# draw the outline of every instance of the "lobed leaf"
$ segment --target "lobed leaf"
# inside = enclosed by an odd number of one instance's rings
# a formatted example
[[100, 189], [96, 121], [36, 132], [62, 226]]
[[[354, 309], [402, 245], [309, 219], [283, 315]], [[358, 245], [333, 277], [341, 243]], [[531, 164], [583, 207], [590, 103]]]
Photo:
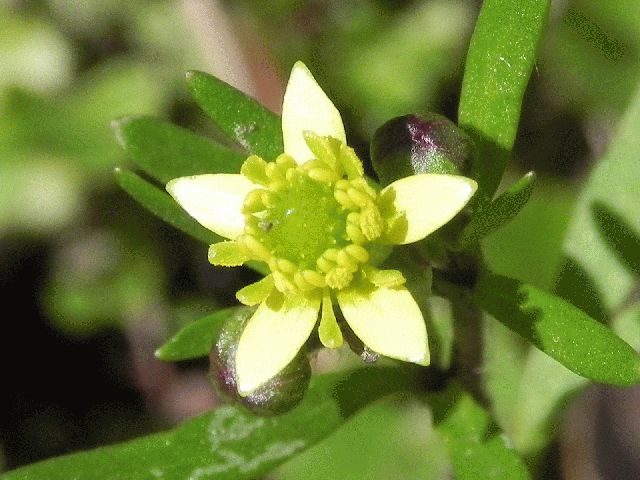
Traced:
[[193, 359], [208, 356], [224, 322], [228, 318], [235, 313], [239, 307], [233, 307], [218, 311], [203, 318], [197, 320], [184, 327], [160, 347], [155, 352], [156, 357], [165, 361], [177, 361]]
[[138, 167], [151, 176], [163, 183], [175, 178], [199, 174], [222, 173], [239, 173], [241, 165], [247, 155], [208, 140], [190, 131], [155, 118], [143, 116], [124, 117], [111, 123], [119, 143]]
[[617, 336], [608, 328], [564, 300], [530, 285], [524, 284], [509, 278], [491, 274], [487, 274], [480, 279], [477, 286], [476, 296], [479, 302], [491, 315], [569, 369], [582, 376], [599, 382], [623, 386], [629, 386], [640, 382], [640, 356], [625, 342]]
[[377, 398], [393, 393], [417, 388], [418, 382], [414, 370], [391, 368], [365, 368], [359, 370], [322, 375], [314, 378], [305, 398], [299, 406], [285, 414], [271, 418], [257, 417], [237, 406], [227, 405], [189, 421], [176, 429], [120, 444], [52, 459], [15, 470], [1, 476], [1, 480], [92, 480], [96, 478], [108, 478], [112, 480], [136, 480], [160, 478], [164, 480], [226, 480], [240, 480], [260, 477], [295, 454], [317, 443], [339, 427], [357, 411]]
[[114, 171], [117, 183], [132, 197], [144, 207], [163, 220], [195, 238], [205, 243], [209, 244], [218, 240], [218, 237], [212, 232], [204, 228], [194, 219], [190, 216], [166, 193], [134, 173], [127, 170], [118, 168]]
[[521, 102], [535, 62], [536, 53], [547, 18], [550, 0], [528, 0], [516, 2], [509, 0], [484, 0], [469, 47], [465, 68], [459, 108], [459, 123], [472, 137], [478, 149], [478, 155], [473, 167], [472, 176], [479, 182], [478, 202], [488, 202], [495, 191], [507, 164], [514, 141], [520, 116]]
[[195, 100], [205, 112], [226, 135], [235, 140], [249, 152], [262, 157], [268, 161], [273, 160], [284, 151], [280, 118], [253, 99], [223, 81], [205, 73], [197, 71], [189, 71], [187, 75], [187, 81], [191, 92]]

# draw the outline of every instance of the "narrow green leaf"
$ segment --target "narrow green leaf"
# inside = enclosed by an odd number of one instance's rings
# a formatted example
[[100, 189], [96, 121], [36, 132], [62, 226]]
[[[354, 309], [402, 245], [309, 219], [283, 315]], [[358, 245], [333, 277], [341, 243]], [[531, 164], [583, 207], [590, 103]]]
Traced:
[[580, 309], [595, 319], [605, 324], [607, 320], [607, 313], [604, 308], [600, 293], [593, 281], [577, 261], [566, 255], [557, 277], [554, 289], [554, 293]]
[[530, 479], [529, 474], [522, 460], [514, 449], [508, 447], [501, 436], [487, 437], [490, 421], [490, 417], [487, 411], [479, 405], [467, 393], [453, 391], [456, 400], [450, 398], [445, 402], [448, 406], [445, 417], [440, 421], [441, 408], [434, 408], [434, 420], [437, 432], [443, 439], [447, 446], [456, 480], [497, 480], [502, 479], [507, 480]]
[[[637, 160], [640, 149], [640, 136], [637, 131], [640, 120], [640, 89], [637, 89], [607, 153], [596, 165], [579, 197], [564, 246], [569, 268], [578, 272], [563, 272], [563, 276], [588, 279], [586, 290], [575, 287], [565, 288], [573, 279], [559, 279], [558, 293], [591, 314], [617, 312], [609, 321], [616, 332], [622, 334], [622, 324], [633, 325], [634, 318], [629, 323], [624, 308], [638, 281], [625, 265], [621, 263], [599, 232], [592, 211], [593, 204], [600, 201], [615, 207], [617, 213], [623, 215], [626, 224], [636, 232], [640, 231], [640, 218], [637, 214], [640, 197], [638, 186], [640, 179], [640, 164]], [[586, 386], [587, 382], [537, 350], [532, 350], [522, 377], [519, 399], [514, 406], [509, 433], [518, 449], [532, 455], [538, 452], [548, 444], [558, 427], [560, 414], [569, 397], [578, 390]], [[598, 297], [594, 302], [585, 290], [598, 292]], [[635, 331], [631, 330], [632, 334], [638, 332], [638, 322]], [[637, 346], [627, 336], [628, 342]], [[545, 392], [544, 396], [535, 392]]]
[[590, 317], [585, 313], [562, 299], [530, 285], [523, 284], [515, 280], [497, 275], [488, 274], [479, 279], [476, 296], [481, 305], [498, 320], [569, 369], [582, 376], [599, 382], [623, 386], [629, 386], [640, 382], [640, 356], [626, 343], [605, 326]]
[[[486, 436], [491, 420], [488, 412], [474, 401], [469, 394], [456, 387], [452, 387], [439, 398], [433, 396], [428, 400], [432, 406], [434, 421], [440, 434], [451, 440], [466, 440], [475, 443], [481, 442]], [[434, 402], [435, 398], [438, 403]]]
[[149, 436], [121, 444], [56, 458], [12, 471], [0, 477], [3, 480], [92, 480], [98, 478], [108, 478], [112, 480], [145, 480], [159, 478], [166, 480], [240, 480], [260, 477], [297, 453], [317, 443], [338, 428], [353, 414], [374, 400], [395, 392], [412, 390], [418, 387], [419, 382], [414, 369], [380, 368], [367, 368], [354, 371], [322, 375], [314, 378], [304, 399], [298, 407], [285, 414], [269, 418], [257, 417], [235, 405], [227, 405], [192, 420], [174, 430]]
[[[592, 206], [592, 210], [596, 225], [603, 239], [605, 240], [609, 247], [622, 263], [627, 266], [630, 272], [640, 278], [640, 235], [627, 223], [623, 217], [615, 212], [603, 202], [597, 201]], [[637, 216], [637, 211], [633, 213]]]
[[186, 233], [203, 242], [208, 244], [213, 243], [219, 239], [216, 235], [203, 227], [185, 212], [169, 195], [132, 172], [119, 168], [114, 171], [117, 183], [130, 195], [144, 207], [163, 220]]
[[462, 234], [461, 244], [463, 248], [469, 247], [482, 238], [503, 226], [516, 217], [521, 210], [527, 203], [533, 191], [536, 177], [535, 172], [529, 172], [489, 204], [484, 206], [475, 213], [471, 221]]
[[637, 129], [640, 124], [640, 88], [638, 88], [626, 114], [620, 123], [606, 155], [597, 163], [580, 195], [564, 245], [565, 253], [576, 261], [593, 282], [601, 296], [604, 308], [610, 312], [619, 309], [627, 300], [637, 283], [637, 278], [613, 251], [608, 241], [601, 234], [591, 207], [599, 202], [615, 208], [615, 212], [633, 232], [640, 232], [640, 216], [637, 209], [640, 204], [640, 163], [637, 156], [640, 151], [640, 136]]
[[450, 443], [449, 450], [456, 480], [526, 480], [531, 478], [529, 473], [523, 461], [515, 450], [507, 445], [505, 439], [501, 436], [495, 436], [482, 443], [475, 443], [461, 439]]
[[522, 99], [535, 62], [536, 52], [547, 18], [550, 0], [528, 0], [515, 2], [511, 0], [484, 0], [468, 50], [459, 108], [459, 123], [472, 137], [478, 148], [478, 156], [473, 167], [473, 177], [478, 181], [479, 189], [476, 198], [480, 204], [489, 201], [498, 186], [507, 163], [514, 142], [519, 120]]
[[210, 141], [190, 131], [155, 118], [142, 116], [120, 118], [111, 124], [118, 141], [138, 167], [156, 179], [163, 183], [177, 177], [210, 173], [238, 173], [246, 155]]
[[183, 328], [158, 349], [155, 354], [158, 359], [166, 361], [178, 361], [191, 359], [208, 356], [224, 322], [228, 318], [237, 310], [237, 306], [221, 310], [191, 323]]
[[197, 71], [189, 71], [187, 75], [187, 81], [195, 100], [205, 112], [225, 134], [234, 139], [249, 152], [262, 157], [268, 161], [273, 160], [284, 151], [282, 140], [281, 122], [279, 117], [248, 96], [219, 79], [205, 73]]

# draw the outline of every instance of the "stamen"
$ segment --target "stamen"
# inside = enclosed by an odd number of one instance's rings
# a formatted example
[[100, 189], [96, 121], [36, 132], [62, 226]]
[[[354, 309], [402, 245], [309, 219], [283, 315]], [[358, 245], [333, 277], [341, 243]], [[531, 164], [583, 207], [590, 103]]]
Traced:
[[369, 259], [369, 255], [367, 250], [361, 246], [352, 244], [348, 246], [344, 249], [350, 256], [362, 264], [366, 263]]
[[265, 171], [267, 164], [263, 159], [255, 155], [251, 155], [246, 159], [241, 167], [240, 173], [254, 183], [266, 186], [269, 181]]
[[347, 190], [347, 194], [351, 200], [361, 208], [365, 208], [371, 204], [372, 199], [366, 194], [352, 187]]
[[344, 288], [349, 285], [353, 278], [353, 273], [347, 269], [343, 267], [337, 267], [330, 270], [325, 277], [326, 281], [328, 287], [335, 289], [340, 289]]
[[246, 233], [238, 237], [237, 241], [245, 248], [251, 253], [252, 258], [257, 260], [266, 261], [270, 258], [271, 254], [267, 248], [259, 241], [252, 235]]
[[[282, 154], [273, 162], [268, 163], [256, 156], [250, 156], [243, 164], [242, 173], [255, 183], [265, 186], [249, 193], [244, 202], [245, 230], [236, 240], [236, 261], [241, 258], [265, 261], [273, 273], [270, 282], [280, 292], [303, 292], [346, 288], [352, 281], [355, 274], [368, 268], [369, 275], [386, 284], [397, 284], [401, 279], [394, 275], [376, 273], [367, 265], [371, 258], [369, 243], [380, 238], [387, 226], [379, 210], [380, 194], [364, 179], [362, 164], [353, 150], [334, 138], [319, 136], [312, 132], [304, 132], [305, 140], [316, 158], [299, 165], [288, 155]], [[245, 302], [252, 302], [257, 298], [250, 289], [238, 292]], [[332, 307], [328, 296], [324, 304]]]

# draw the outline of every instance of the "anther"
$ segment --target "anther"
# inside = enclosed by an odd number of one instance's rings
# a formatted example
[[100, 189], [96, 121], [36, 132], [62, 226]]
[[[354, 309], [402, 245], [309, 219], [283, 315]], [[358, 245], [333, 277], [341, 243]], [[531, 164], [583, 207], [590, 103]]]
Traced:
[[268, 193], [262, 189], [256, 189], [249, 192], [246, 196], [244, 200], [242, 209], [244, 213], [254, 213], [259, 211], [264, 210], [265, 206], [262, 200], [263, 198], [263, 194]]
[[271, 254], [267, 248], [258, 240], [253, 235], [247, 234], [239, 236], [239, 240], [245, 248], [246, 247], [251, 253], [253, 258], [260, 260], [266, 261], [270, 258]]
[[332, 262], [322, 257], [321, 257], [316, 260], [316, 264], [318, 268], [321, 272], [326, 273], [330, 271], [335, 265], [335, 262]]
[[285, 259], [279, 259], [277, 260], [277, 264], [278, 270], [279, 270], [285, 273], [290, 274], [294, 273], [297, 269], [295, 265], [290, 261]]
[[372, 200], [368, 195], [352, 187], [347, 190], [348, 197], [356, 204], [361, 208], [364, 208], [371, 204]]
[[351, 281], [353, 277], [353, 275], [350, 271], [343, 267], [336, 267], [328, 272], [325, 278], [327, 284], [330, 288], [339, 289], [345, 288]]
[[330, 248], [325, 251], [321, 256], [331, 261], [336, 262], [338, 257], [339, 250], [334, 248]]
[[276, 164], [288, 170], [289, 169], [296, 166], [296, 163], [294, 159], [290, 156], [286, 154], [280, 154], [276, 159]]
[[347, 235], [352, 242], [360, 245], [366, 242], [367, 238], [363, 234], [359, 226], [354, 224], [348, 223], [346, 226], [346, 231]]
[[296, 289], [295, 285], [281, 272], [276, 270], [272, 272], [274, 283], [276, 289], [283, 293], [289, 292], [291, 291], [295, 291]]
[[352, 269], [357, 266], [350, 255], [349, 255], [345, 249], [338, 251], [337, 259], [337, 263], [341, 266], [350, 269]]
[[337, 180], [337, 174], [331, 169], [325, 167], [321, 168], [315, 168], [308, 170], [307, 174], [311, 178], [318, 181], [330, 184]]
[[357, 261], [362, 264], [366, 263], [369, 259], [369, 255], [367, 250], [361, 246], [352, 244], [345, 247], [344, 250], [353, 258]]
[[315, 287], [322, 288], [326, 287], [326, 282], [324, 276], [317, 272], [312, 270], [305, 270], [300, 273], [308, 283], [315, 286]]
[[334, 191], [334, 197], [343, 207], [348, 209], [353, 210], [357, 209], [358, 205], [354, 202], [344, 190], [336, 189]]
[[307, 282], [303, 275], [299, 272], [296, 272], [296, 273], [293, 278], [295, 284], [300, 290], [305, 291], [314, 290], [315, 286]]

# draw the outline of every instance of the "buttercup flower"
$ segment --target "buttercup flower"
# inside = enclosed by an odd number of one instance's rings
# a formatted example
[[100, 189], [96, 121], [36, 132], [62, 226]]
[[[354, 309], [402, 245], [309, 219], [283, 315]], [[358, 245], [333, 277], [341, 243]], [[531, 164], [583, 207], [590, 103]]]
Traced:
[[247, 305], [259, 305], [240, 337], [235, 358], [238, 390], [241, 395], [247, 395], [273, 377], [292, 360], [311, 334], [320, 316], [318, 334], [323, 345], [332, 349], [343, 345], [343, 336], [334, 314], [336, 301], [350, 328], [373, 351], [389, 357], [423, 365], [430, 364], [425, 323], [419, 308], [404, 284], [405, 279], [400, 271], [378, 269], [394, 244], [405, 244], [421, 240], [447, 222], [463, 208], [476, 190], [474, 180], [455, 175], [421, 174], [397, 180], [381, 190], [364, 176], [362, 163], [346, 142], [344, 127], [339, 113], [303, 63], [297, 62], [293, 68], [284, 97], [282, 119], [284, 153], [270, 163], [254, 155], [246, 159], [239, 174], [211, 174], [177, 178], [167, 183], [167, 190], [184, 209], [205, 227], [230, 240], [210, 245], [209, 260], [213, 265], [238, 266], [250, 260], [267, 263], [271, 273], [261, 280], [238, 291], [237, 300]]

